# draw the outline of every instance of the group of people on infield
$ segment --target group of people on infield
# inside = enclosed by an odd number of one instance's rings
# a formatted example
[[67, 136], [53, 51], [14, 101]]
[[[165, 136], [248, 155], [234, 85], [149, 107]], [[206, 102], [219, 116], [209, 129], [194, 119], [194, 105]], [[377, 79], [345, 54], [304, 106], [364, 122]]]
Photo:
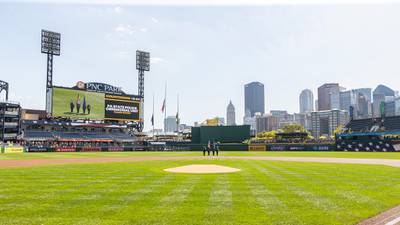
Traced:
[[203, 149], [203, 156], [205, 156], [207, 151], [208, 156], [210, 156], [210, 152], [212, 152], [212, 155], [215, 156], [215, 155], [218, 156], [220, 148], [220, 142], [218, 142], [214, 140], [209, 140], [207, 146], [204, 146]]

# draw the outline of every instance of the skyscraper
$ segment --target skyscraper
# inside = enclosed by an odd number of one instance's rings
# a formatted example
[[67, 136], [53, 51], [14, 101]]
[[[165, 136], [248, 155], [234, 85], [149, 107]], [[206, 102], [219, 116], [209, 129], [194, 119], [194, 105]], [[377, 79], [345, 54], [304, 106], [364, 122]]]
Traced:
[[265, 101], [264, 90], [264, 86], [262, 83], [258, 82], [252, 82], [250, 83], [245, 85], [245, 114], [248, 110], [250, 113], [250, 117], [254, 117], [255, 113], [258, 112], [262, 115], [265, 113]]
[[357, 98], [356, 102], [357, 106], [356, 111], [356, 118], [359, 119], [368, 118], [372, 116], [372, 100], [371, 95], [372, 91], [371, 88], [361, 88], [353, 90], [357, 93]]
[[384, 85], [378, 85], [376, 89], [373, 92], [373, 116], [375, 117], [379, 117], [381, 116], [380, 111], [380, 106], [381, 102], [385, 102], [386, 98], [389, 97], [393, 97], [395, 96], [395, 92], [391, 89], [388, 87]]
[[306, 89], [302, 91], [299, 98], [300, 109], [300, 113], [304, 113], [313, 111], [314, 109], [313, 104], [314, 106], [314, 100], [312, 91], [308, 89]]
[[326, 83], [318, 88], [318, 109], [319, 111], [326, 110], [339, 109], [340, 107], [340, 99], [339, 95], [340, 91], [340, 88], [338, 83]]
[[357, 108], [357, 93], [353, 90], [350, 90], [346, 91], [340, 92], [340, 109], [345, 111], [350, 112], [350, 107], [352, 106], [355, 108]]
[[226, 117], [227, 125], [230, 126], [236, 125], [235, 112], [235, 108], [233, 104], [232, 105], [232, 101], [231, 100], [227, 107], [227, 115]]
[[177, 121], [176, 116], [169, 116], [165, 119], [164, 124], [165, 124], [165, 128], [164, 132], [176, 132], [177, 130]]

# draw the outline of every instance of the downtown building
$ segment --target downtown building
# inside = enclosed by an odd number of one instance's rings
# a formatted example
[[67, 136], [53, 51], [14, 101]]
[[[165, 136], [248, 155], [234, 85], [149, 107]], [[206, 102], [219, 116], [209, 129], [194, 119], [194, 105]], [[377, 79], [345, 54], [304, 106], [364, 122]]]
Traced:
[[318, 138], [322, 136], [330, 137], [334, 135], [334, 130], [335, 132], [336, 128], [342, 125], [345, 125], [349, 120], [348, 112], [347, 111], [335, 109], [336, 110], [332, 110], [316, 111], [311, 113], [311, 115], [312, 135], [316, 138]]
[[[348, 111], [349, 113], [350, 118], [356, 119], [360, 119], [369, 118], [372, 116], [371, 90], [370, 88], [359, 88], [361, 89], [356, 89], [345, 91], [340, 92], [340, 109], [343, 110]], [[349, 109], [352, 108], [352, 111]]]
[[226, 125], [231, 126], [237, 125], [236, 124], [235, 108], [234, 105], [233, 106], [232, 101], [230, 101], [227, 107], [226, 118]]
[[250, 83], [245, 85], [244, 89], [245, 93], [245, 115], [249, 115], [250, 117], [254, 117], [257, 112], [261, 114], [262, 116], [265, 112], [265, 101], [264, 86], [262, 83], [258, 82], [252, 82]]
[[257, 133], [261, 132], [277, 130], [278, 128], [279, 122], [277, 117], [270, 114], [265, 114], [263, 115], [257, 115], [256, 118], [256, 131]]
[[177, 120], [176, 116], [168, 116], [164, 121], [165, 127], [164, 132], [176, 132], [178, 131], [178, 127]]
[[380, 110], [382, 102], [389, 102], [393, 100], [395, 96], [395, 92], [391, 89], [388, 87], [384, 85], [378, 85], [374, 91], [373, 92], [373, 103], [372, 107], [373, 111], [373, 117], [380, 117], [382, 116]]
[[323, 111], [327, 110], [340, 109], [340, 91], [341, 89], [338, 83], [328, 83], [324, 84], [318, 88], [318, 111]]
[[311, 114], [309, 113], [298, 113], [290, 114], [285, 110], [270, 110], [270, 115], [276, 118], [277, 118], [277, 129], [281, 129], [287, 125], [296, 124], [302, 125], [307, 130], [311, 131]]
[[372, 116], [372, 89], [370, 88], [360, 88], [353, 90], [357, 93], [356, 104], [356, 108], [355, 117], [356, 119], [360, 119], [371, 118]]
[[311, 132], [312, 128], [311, 117], [311, 112], [306, 112], [308, 113], [294, 113], [294, 123], [302, 125], [305, 129]]
[[394, 97], [393, 99], [389, 99], [389, 100], [385, 102], [385, 116], [389, 116], [387, 117], [394, 116], [400, 116], [400, 97]]
[[300, 94], [299, 99], [299, 112], [302, 113], [306, 113], [314, 111], [314, 99], [312, 91], [308, 89], [304, 89]]

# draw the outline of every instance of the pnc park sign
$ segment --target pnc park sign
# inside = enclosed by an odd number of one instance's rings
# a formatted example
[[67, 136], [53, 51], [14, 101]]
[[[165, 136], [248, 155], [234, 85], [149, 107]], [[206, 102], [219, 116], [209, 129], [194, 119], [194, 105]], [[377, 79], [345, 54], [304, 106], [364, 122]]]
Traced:
[[121, 87], [116, 87], [108, 84], [93, 82], [85, 83], [81, 81], [79, 81], [76, 86], [76, 88], [85, 90], [87, 91], [105, 93], [119, 95], [125, 95], [125, 92], [122, 91]]

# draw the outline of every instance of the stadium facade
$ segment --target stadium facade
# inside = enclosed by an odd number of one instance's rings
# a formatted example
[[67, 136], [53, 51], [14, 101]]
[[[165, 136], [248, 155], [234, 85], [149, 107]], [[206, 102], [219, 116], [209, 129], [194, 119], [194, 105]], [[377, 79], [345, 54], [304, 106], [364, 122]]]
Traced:
[[133, 134], [138, 131], [139, 124], [143, 122], [143, 102], [141, 96], [128, 94], [124, 92], [121, 88], [107, 84], [94, 82], [86, 83], [80, 81], [74, 86], [70, 88], [66, 87], [53, 86], [50, 88], [51, 98], [51, 113], [47, 114], [45, 111], [37, 110], [22, 110], [21, 123], [21, 135], [18, 140], [21, 143], [26, 147], [27, 151], [35, 152], [44, 151], [56, 151], [60, 152], [79, 151], [120, 151], [135, 150], [138, 146], [136, 144], [138, 140]]

